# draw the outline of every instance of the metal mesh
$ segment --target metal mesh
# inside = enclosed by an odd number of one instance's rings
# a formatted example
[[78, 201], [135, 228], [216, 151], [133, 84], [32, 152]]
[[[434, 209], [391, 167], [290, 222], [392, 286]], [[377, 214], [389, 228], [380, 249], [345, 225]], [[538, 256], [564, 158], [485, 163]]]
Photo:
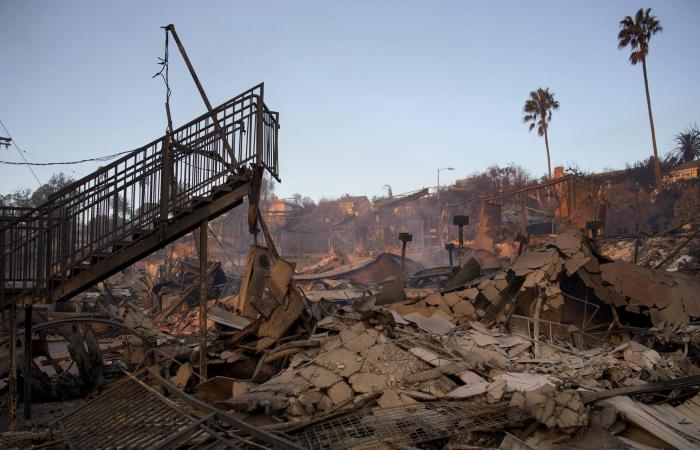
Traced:
[[415, 444], [453, 436], [468, 431], [496, 431], [523, 421], [529, 416], [523, 410], [503, 404], [488, 404], [481, 402], [449, 401], [442, 400], [380, 410], [364, 415], [353, 413], [307, 427], [293, 436], [301, 446], [316, 450], [377, 447], [383, 442]]

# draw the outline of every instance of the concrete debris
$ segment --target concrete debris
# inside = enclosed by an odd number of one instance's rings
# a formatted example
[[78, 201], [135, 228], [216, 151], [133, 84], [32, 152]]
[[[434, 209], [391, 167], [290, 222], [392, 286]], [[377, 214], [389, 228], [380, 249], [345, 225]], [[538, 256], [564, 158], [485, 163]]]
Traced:
[[[101, 344], [102, 352], [123, 352], [133, 367], [144, 366], [158, 373], [184, 395], [215, 407], [254, 426], [282, 433], [300, 433], [362, 411], [365, 426], [390, 411], [395, 422], [409, 416], [440, 424], [433, 403], [492, 412], [489, 427], [461, 435], [434, 433], [450, 438], [426, 440], [444, 448], [465, 448], [488, 443], [491, 447], [550, 446], [563, 442], [588, 442], [597, 436], [622, 447], [649, 445], [649, 435], [664, 447], [691, 448], [700, 442], [700, 424], [696, 424], [700, 382], [691, 377], [700, 374], [700, 326], [693, 321], [700, 316], [700, 283], [689, 274], [651, 269], [603, 257], [596, 245], [576, 230], [568, 230], [522, 252], [504, 267], [487, 270], [471, 259], [462, 269], [459, 281], [433, 288], [403, 287], [394, 274], [396, 258], [389, 256], [350, 262], [338, 255], [295, 274], [295, 265], [260, 244], [251, 248], [238, 293], [227, 289], [208, 291], [207, 348], [199, 352], [199, 308], [192, 300], [196, 279], [161, 289], [159, 301], [143, 302], [128, 298], [109, 308], [111, 318], [138, 332], [131, 345], [111, 348]], [[39, 371], [61, 371], [67, 360], [40, 357]], [[201, 354], [206, 356], [207, 377], [199, 373]], [[624, 432], [633, 427], [648, 434]]]

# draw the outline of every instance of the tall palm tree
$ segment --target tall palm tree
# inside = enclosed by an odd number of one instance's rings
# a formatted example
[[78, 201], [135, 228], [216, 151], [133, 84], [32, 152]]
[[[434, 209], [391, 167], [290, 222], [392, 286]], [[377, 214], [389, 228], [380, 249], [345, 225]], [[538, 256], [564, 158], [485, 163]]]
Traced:
[[529, 97], [523, 108], [523, 122], [526, 123], [530, 122], [529, 131], [532, 131], [536, 126], [539, 137], [544, 135], [547, 153], [548, 173], [550, 179], [552, 175], [550, 156], [550, 150], [548, 140], [548, 127], [552, 117], [552, 111], [559, 109], [559, 102], [554, 99], [554, 94], [550, 92], [548, 88], [539, 88], [535, 91], [530, 92]]
[[662, 31], [663, 29], [656, 17], [650, 14], [651, 8], [644, 9], [640, 8], [637, 12], [634, 17], [626, 16], [620, 23], [620, 30], [618, 36], [618, 48], [622, 49], [629, 46], [632, 50], [629, 59], [631, 64], [635, 65], [641, 62], [642, 64], [649, 120], [651, 129], [654, 157], [653, 165], [657, 186], [659, 186], [661, 179], [661, 171], [655, 135], [655, 131], [652, 113], [648, 82], [646, 60], [649, 50], [649, 42], [652, 36], [657, 33]]

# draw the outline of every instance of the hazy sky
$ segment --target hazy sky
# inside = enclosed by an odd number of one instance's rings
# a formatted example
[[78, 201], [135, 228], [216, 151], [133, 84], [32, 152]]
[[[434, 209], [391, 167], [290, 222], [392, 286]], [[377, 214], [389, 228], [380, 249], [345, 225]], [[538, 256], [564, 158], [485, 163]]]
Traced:
[[[550, 87], [562, 105], [550, 125], [552, 165], [577, 163], [582, 169], [622, 168], [626, 162], [648, 157], [652, 150], [640, 66], [629, 66], [628, 51], [617, 50], [618, 21], [642, 7], [652, 7], [665, 29], [653, 38], [648, 63], [651, 93], [660, 153], [672, 148], [674, 134], [700, 119], [700, 1], [597, 1], [593, 2], [531, 1], [269, 1], [262, 2], [154, 1], [0, 1], [0, 117], [31, 162], [71, 160], [105, 155], [138, 147], [160, 136], [165, 127], [163, 82], [150, 77], [157, 71], [156, 58], [162, 56], [164, 35], [159, 26], [174, 22], [213, 104], [217, 104], [264, 80], [267, 105], [281, 112], [280, 157], [282, 184], [276, 188], [283, 197], [297, 192], [317, 199], [346, 193], [376, 195], [386, 183], [398, 193], [436, 184], [436, 168], [453, 165], [455, 172], [442, 172], [442, 180], [448, 182], [495, 164], [519, 163], [538, 176], [546, 172], [545, 142], [521, 123], [522, 107], [531, 89]], [[171, 103], [176, 127], [206, 111], [176, 49], [171, 46]], [[0, 165], [0, 193], [38, 185], [26, 167]], [[85, 164], [66, 169], [73, 177], [88, 174], [96, 165]], [[0, 150], [1, 160], [20, 161], [16, 149]], [[35, 169], [41, 181], [46, 181], [55, 167]]]

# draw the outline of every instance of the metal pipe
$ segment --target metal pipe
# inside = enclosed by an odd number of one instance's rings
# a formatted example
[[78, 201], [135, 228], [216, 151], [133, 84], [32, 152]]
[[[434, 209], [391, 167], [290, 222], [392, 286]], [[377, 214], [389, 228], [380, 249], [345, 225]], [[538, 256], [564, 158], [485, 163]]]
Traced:
[[208, 249], [207, 240], [208, 220], [204, 219], [200, 225], [200, 243], [199, 248], [200, 270], [199, 279], [200, 283], [199, 320], [199, 372], [202, 380], [206, 382], [207, 376], [207, 302], [208, 298], [207, 279], [207, 264]]
[[402, 286], [406, 287], [405, 286], [405, 259], [407, 243], [412, 241], [412, 235], [409, 233], [403, 232], [399, 234], [399, 239], [402, 243], [401, 262], [401, 276]]
[[25, 329], [24, 336], [25, 340], [24, 345], [24, 397], [24, 421], [31, 421], [31, 380], [32, 358], [32, 304], [25, 305]]
[[451, 269], [453, 266], [453, 256], [454, 244], [450, 243], [449, 243], [445, 245], [445, 249], [448, 251], [449, 261], [449, 265]]
[[[211, 113], [214, 126], [221, 135], [222, 142], [231, 159], [231, 164], [235, 164], [237, 162], [233, 151], [216, 117], [213, 113], [213, 109], [209, 100], [198, 77], [173, 24], [169, 24], [164, 28], [171, 33], [185, 62], [200, 94], [207, 108], [209, 113]], [[261, 115], [264, 112], [260, 111]]]
[[463, 227], [468, 224], [469, 220], [468, 216], [462, 215], [455, 215], [453, 219], [453, 223], [459, 227], [459, 238], [458, 257], [459, 267], [462, 268], [464, 263], [463, 261], [464, 257], [464, 240]]
[[16, 419], [17, 387], [16, 374], [17, 372], [16, 361], [17, 336], [16, 331], [17, 324], [16, 305], [14, 298], [12, 302], [9, 306], [8, 319], [8, 325], [10, 333], [9, 342], [9, 362], [8, 393], [8, 431], [14, 431]]

